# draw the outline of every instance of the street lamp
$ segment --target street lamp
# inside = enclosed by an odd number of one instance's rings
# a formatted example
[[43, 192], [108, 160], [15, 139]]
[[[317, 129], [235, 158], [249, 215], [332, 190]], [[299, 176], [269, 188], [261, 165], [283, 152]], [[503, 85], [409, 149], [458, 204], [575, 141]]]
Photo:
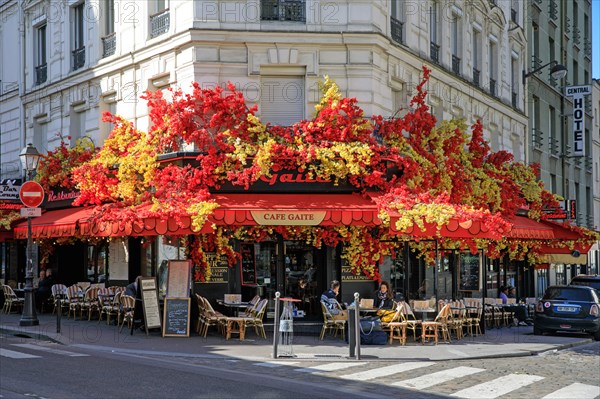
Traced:
[[564, 65], [560, 64], [556, 61], [550, 61], [550, 62], [527, 73], [523, 69], [522, 76], [522, 80], [524, 85], [526, 78], [535, 74], [540, 71], [544, 68], [548, 66], [552, 65], [550, 72], [553, 79], [559, 80], [565, 77], [567, 73], [567, 69]]
[[[24, 306], [22, 315], [19, 326], [35, 326], [40, 324], [37, 318], [35, 306], [35, 295], [33, 285], [33, 251], [32, 234], [31, 219], [30, 215], [27, 219], [28, 232], [27, 239], [27, 256], [26, 265], [25, 286], [24, 290], [25, 296]], [[35, 147], [30, 143], [22, 151], [19, 156], [27, 175], [27, 180], [31, 180], [33, 174], [36, 170], [41, 156]]]

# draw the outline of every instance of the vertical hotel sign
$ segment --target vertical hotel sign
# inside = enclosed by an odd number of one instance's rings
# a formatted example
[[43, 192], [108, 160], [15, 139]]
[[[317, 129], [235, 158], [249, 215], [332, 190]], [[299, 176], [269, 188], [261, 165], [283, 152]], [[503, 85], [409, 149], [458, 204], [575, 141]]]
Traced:
[[573, 99], [573, 156], [585, 156], [585, 105], [584, 96], [591, 94], [591, 85], [583, 85], [581, 86], [570, 86], [565, 88], [566, 91], [565, 96], [574, 98]]

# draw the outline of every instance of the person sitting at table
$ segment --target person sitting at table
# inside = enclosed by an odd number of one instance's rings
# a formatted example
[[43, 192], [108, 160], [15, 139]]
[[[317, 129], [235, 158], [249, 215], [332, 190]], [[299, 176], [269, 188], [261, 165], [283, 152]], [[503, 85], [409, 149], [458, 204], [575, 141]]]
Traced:
[[[514, 315], [517, 320], [514, 325], [525, 326], [533, 324], [529, 318], [527, 308], [528, 307], [516, 304], [514, 305], [507, 306], [509, 311], [514, 312]], [[508, 294], [508, 298], [516, 298], [516, 288], [511, 286], [507, 287]]]
[[502, 301], [502, 304], [507, 304], [508, 296], [508, 291], [506, 286], [501, 286], [499, 290], [499, 297]]
[[335, 320], [348, 320], [347, 310], [344, 310], [336, 299], [339, 294], [340, 286], [340, 282], [336, 280], [332, 280], [330, 285], [330, 289], [326, 290], [321, 296], [321, 300], [325, 305]]
[[385, 310], [389, 310], [393, 309], [393, 298], [388, 281], [382, 281], [379, 286], [379, 290], [375, 292], [374, 299], [375, 307]]

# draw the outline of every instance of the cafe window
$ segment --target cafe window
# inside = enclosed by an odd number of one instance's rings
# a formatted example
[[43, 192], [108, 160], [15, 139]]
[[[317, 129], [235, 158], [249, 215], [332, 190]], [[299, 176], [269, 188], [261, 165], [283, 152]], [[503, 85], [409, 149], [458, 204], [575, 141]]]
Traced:
[[100, 243], [96, 245], [89, 245], [87, 248], [87, 278], [90, 283], [105, 283], [108, 278], [108, 245]]
[[[168, 260], [181, 260], [185, 259], [185, 248], [183, 247], [178, 239], [167, 236], [161, 236], [156, 240], [155, 247], [156, 249], [158, 269], [156, 273], [159, 290], [159, 297], [163, 298], [166, 294], [168, 270]], [[151, 268], [152, 263], [147, 261], [146, 262], [146, 273], [148, 272], [148, 264]], [[144, 274], [147, 276], [153, 276], [150, 269], [150, 274]], [[146, 252], [151, 256], [152, 252], [150, 250]], [[141, 242], [143, 248], [147, 243]], [[150, 245], [149, 249], [153, 247]]]

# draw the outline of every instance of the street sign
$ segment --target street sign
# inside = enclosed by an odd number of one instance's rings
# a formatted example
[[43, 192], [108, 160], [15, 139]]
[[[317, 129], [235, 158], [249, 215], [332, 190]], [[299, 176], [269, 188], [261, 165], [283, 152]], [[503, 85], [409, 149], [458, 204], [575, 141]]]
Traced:
[[26, 181], [21, 187], [19, 193], [19, 197], [21, 201], [25, 206], [35, 208], [42, 204], [44, 197], [44, 191], [41, 185], [34, 181]]
[[35, 207], [37, 208], [21, 208], [20, 211], [21, 217], [26, 217], [24, 218], [31, 217], [40, 217], [41, 215], [41, 208]]

